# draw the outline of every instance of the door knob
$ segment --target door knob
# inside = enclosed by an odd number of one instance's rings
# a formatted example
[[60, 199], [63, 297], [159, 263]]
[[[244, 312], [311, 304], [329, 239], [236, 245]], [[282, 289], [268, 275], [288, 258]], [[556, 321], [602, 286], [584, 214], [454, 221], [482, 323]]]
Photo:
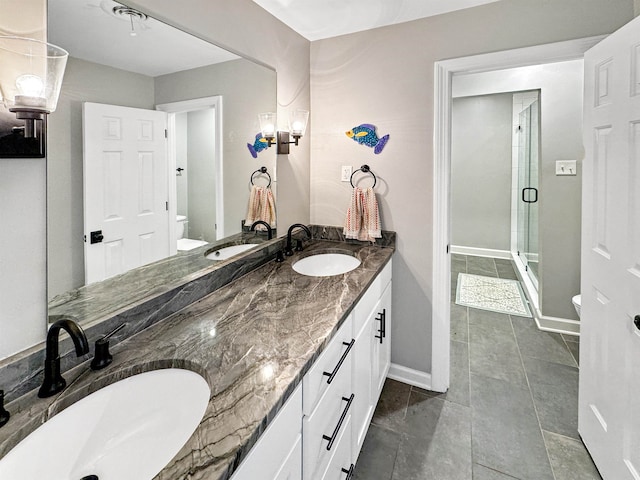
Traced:
[[103, 241], [104, 237], [101, 230], [97, 230], [99, 231], [94, 231], [90, 233], [90, 242], [91, 244], [100, 243]]
[[640, 330], [640, 315], [636, 315], [634, 318], [634, 324], [636, 327], [636, 328]]

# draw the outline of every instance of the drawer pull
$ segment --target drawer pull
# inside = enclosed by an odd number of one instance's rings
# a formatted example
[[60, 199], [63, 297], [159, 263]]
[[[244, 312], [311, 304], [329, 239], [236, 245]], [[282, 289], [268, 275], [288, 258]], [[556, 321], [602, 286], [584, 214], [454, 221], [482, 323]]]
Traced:
[[386, 309], [382, 309], [384, 310], [380, 313], [378, 313], [378, 318], [377, 316], [376, 320], [380, 321], [380, 330], [378, 331], [379, 335], [374, 335], [376, 336], [374, 337], [379, 339], [381, 344], [383, 343], [383, 338], [387, 337], [386, 336]]
[[349, 343], [345, 342], [341, 342], [348, 347], [344, 352], [339, 361], [335, 367], [332, 372], [323, 372], [323, 375], [329, 377], [327, 380], [327, 384], [331, 384], [336, 375], [347, 356], [350, 351], [355, 343], [355, 339], [352, 339]]
[[342, 472], [347, 474], [345, 480], [351, 480], [352, 478], [353, 477], [355, 464], [351, 463], [350, 468], [348, 470], [344, 468], [341, 469]]
[[328, 441], [327, 450], [331, 450], [333, 444], [336, 439], [342, 424], [354, 399], [354, 395], [353, 392], [349, 398], [343, 397], [342, 398], [343, 401], [347, 401], [347, 404], [341, 415], [341, 416], [331, 436], [323, 435], [323, 439]]

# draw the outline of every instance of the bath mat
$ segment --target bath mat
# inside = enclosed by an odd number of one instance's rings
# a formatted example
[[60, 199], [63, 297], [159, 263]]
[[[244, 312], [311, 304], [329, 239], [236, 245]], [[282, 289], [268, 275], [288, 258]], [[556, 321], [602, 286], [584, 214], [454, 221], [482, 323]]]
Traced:
[[515, 280], [490, 277], [461, 273], [458, 276], [455, 304], [501, 313], [531, 318], [531, 313], [519, 282]]

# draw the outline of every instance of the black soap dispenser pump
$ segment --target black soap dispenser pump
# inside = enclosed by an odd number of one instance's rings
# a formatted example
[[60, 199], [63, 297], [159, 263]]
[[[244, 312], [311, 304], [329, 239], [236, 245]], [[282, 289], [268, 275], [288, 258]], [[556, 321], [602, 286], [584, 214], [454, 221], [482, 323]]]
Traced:
[[10, 418], [10, 413], [4, 409], [4, 391], [0, 389], [0, 427], [1, 427], [8, 423], [8, 422]]

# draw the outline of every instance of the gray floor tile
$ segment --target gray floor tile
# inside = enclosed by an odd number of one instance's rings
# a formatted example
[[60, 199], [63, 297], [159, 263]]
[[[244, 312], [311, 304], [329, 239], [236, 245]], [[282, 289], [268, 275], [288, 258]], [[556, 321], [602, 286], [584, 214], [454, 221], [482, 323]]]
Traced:
[[391, 379], [386, 379], [377, 405], [372, 420], [372, 424], [401, 433], [411, 390], [411, 386]]
[[455, 270], [463, 272], [466, 272], [467, 258], [465, 255], [453, 254], [451, 256], [451, 267], [452, 271]]
[[510, 480], [517, 479], [517, 477], [513, 477], [497, 471], [475, 463], [473, 465], [473, 480]]
[[463, 306], [452, 303], [450, 307], [450, 317], [451, 339], [453, 341], [468, 342], [468, 330], [469, 326], [468, 319], [468, 307]]
[[512, 261], [504, 259], [495, 259], [496, 266], [498, 275], [500, 278], [517, 280], [518, 278], [513, 265]]
[[416, 387], [412, 387], [412, 390], [420, 393], [466, 406], [470, 406], [469, 391], [469, 363], [468, 344], [461, 342], [452, 341], [450, 347], [450, 354], [451, 358], [450, 367], [450, 387], [446, 393], [440, 393], [426, 390]]
[[401, 434], [381, 428], [375, 425], [371, 425], [368, 431], [354, 471], [354, 479], [367, 480], [391, 480], [398, 450], [402, 436]]
[[448, 401], [414, 392], [407, 413], [407, 422], [408, 432], [404, 435], [398, 451], [392, 480], [472, 480], [471, 451], [471, 414], [469, 408]]
[[520, 317], [512, 316], [512, 322], [520, 350], [522, 355], [572, 366], [577, 366], [576, 362], [560, 334], [548, 332], [540, 331], [537, 327], [534, 320]]
[[493, 277], [497, 277], [497, 271], [495, 262], [493, 258], [481, 257], [467, 256], [467, 273], [478, 275], [483, 275]]
[[579, 366], [580, 348], [580, 344], [577, 342], [566, 342], [567, 345], [577, 365]]
[[521, 385], [526, 385], [526, 378], [510, 319], [508, 315], [469, 308], [469, 356], [471, 373], [485, 376]]
[[581, 441], [569, 438], [549, 432], [543, 432], [556, 480], [602, 480], [584, 445]]
[[579, 343], [580, 341], [580, 336], [575, 335], [561, 334], [562, 338], [568, 343], [572, 342], [575, 343]]
[[523, 356], [523, 361], [542, 428], [555, 433], [579, 439], [578, 429], [578, 368]]
[[525, 387], [486, 377], [471, 374], [470, 391], [472, 411], [473, 449], [473, 461], [493, 469], [524, 480], [554, 480], [529, 389]]

